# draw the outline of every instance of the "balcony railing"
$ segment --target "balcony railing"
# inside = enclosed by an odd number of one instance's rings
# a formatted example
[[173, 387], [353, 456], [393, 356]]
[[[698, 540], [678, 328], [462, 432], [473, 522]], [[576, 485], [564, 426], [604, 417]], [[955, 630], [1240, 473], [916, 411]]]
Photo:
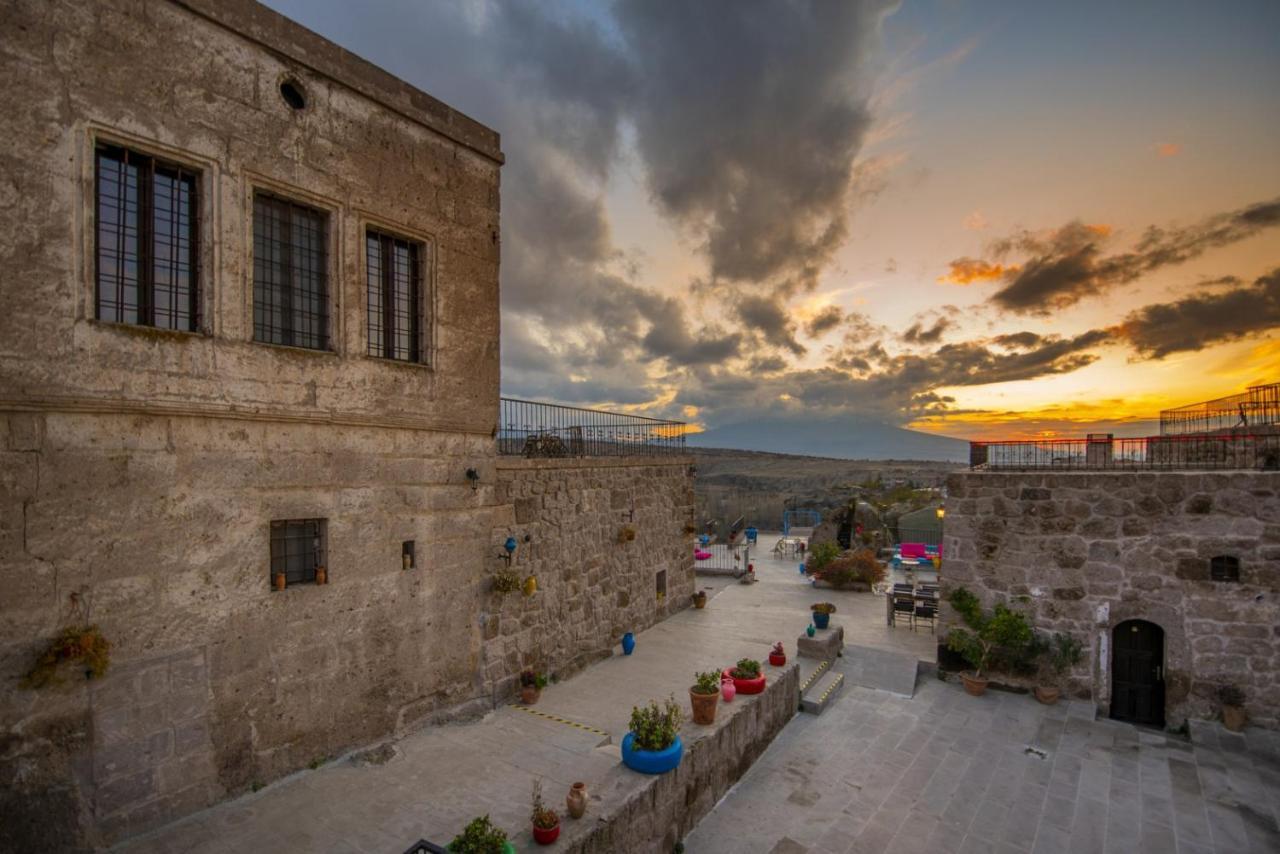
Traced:
[[1180, 435], [1231, 430], [1245, 432], [1261, 427], [1280, 424], [1280, 382], [1248, 388], [1244, 393], [1165, 410], [1160, 413], [1160, 431], [1162, 435]]
[[534, 458], [677, 455], [685, 453], [686, 423], [611, 412], [505, 398], [501, 398], [497, 440], [498, 454]]
[[1142, 438], [1112, 438], [1107, 435], [1097, 435], [1082, 439], [1060, 439], [970, 443], [970, 467], [974, 469], [997, 470], [1119, 470], [1280, 469], [1280, 434], [1233, 434], [1212, 435], [1172, 435]]

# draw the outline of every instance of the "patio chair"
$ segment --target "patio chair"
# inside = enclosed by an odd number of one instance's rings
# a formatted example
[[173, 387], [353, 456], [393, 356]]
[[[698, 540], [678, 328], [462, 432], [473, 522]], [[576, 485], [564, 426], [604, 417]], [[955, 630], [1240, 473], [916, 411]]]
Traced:
[[929, 596], [917, 596], [914, 600], [914, 608], [912, 618], [912, 630], [915, 631], [915, 624], [927, 620], [933, 635], [937, 611], [937, 601], [935, 597]]
[[914, 630], [913, 621], [915, 610], [915, 601], [913, 595], [909, 592], [895, 592], [892, 596], [892, 614], [893, 626], [900, 619], [904, 619]]

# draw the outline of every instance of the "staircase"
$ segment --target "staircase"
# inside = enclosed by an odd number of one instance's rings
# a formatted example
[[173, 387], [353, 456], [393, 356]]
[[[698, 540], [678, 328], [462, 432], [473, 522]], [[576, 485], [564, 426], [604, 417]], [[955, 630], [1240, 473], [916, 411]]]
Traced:
[[908, 697], [913, 696], [920, 663], [911, 655], [871, 647], [853, 646], [846, 648], [843, 643], [843, 628], [833, 623], [829, 630], [819, 630], [814, 639], [803, 634], [797, 641], [800, 670], [800, 710], [812, 714], [821, 714], [837, 697], [847, 682], [856, 686], [881, 690]]

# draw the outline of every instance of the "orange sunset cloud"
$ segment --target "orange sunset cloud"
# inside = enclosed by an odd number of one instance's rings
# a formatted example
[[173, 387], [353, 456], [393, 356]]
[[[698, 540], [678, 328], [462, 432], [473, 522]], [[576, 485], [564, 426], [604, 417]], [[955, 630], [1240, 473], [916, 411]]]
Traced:
[[1007, 274], [1016, 272], [1020, 267], [1014, 265], [1008, 266], [1001, 264], [995, 264], [980, 260], [966, 257], [950, 261], [950, 272], [938, 278], [938, 282], [960, 285], [968, 285], [975, 282], [995, 280]]

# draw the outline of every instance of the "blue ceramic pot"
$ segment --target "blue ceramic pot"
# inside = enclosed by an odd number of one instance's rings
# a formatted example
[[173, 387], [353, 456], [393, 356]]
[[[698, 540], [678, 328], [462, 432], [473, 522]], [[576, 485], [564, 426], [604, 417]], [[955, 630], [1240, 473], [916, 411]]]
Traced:
[[636, 642], [633, 633], [628, 632], [624, 634], [621, 642], [624, 654], [631, 655], [635, 647]]
[[682, 740], [677, 736], [673, 744], [664, 750], [658, 751], [637, 750], [633, 748], [634, 734], [628, 731], [622, 742], [621, 753], [623, 763], [628, 767], [641, 773], [654, 774], [661, 774], [675, 769], [681, 761], [683, 750]]
[[813, 612], [813, 623], [817, 629], [827, 629], [829, 624], [830, 614], [817, 612]]
[[805, 563], [799, 563], [799, 574], [805, 574], [806, 568]]

